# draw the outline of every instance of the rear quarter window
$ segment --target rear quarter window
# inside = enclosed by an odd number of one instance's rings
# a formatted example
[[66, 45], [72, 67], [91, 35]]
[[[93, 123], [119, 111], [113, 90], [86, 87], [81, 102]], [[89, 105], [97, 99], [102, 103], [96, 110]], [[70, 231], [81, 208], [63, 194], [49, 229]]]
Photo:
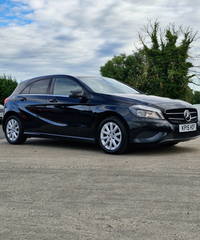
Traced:
[[22, 94], [29, 94], [30, 88], [31, 85], [30, 85], [24, 89], [21, 93]]
[[21, 93], [22, 94], [47, 94], [49, 90], [50, 79], [42, 79], [44, 80], [39, 80], [34, 82], [25, 88]]

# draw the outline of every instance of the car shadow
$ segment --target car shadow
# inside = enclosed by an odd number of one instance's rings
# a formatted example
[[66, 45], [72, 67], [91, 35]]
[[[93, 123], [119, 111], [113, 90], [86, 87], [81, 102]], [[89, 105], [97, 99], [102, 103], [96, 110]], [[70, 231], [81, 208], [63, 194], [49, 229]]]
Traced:
[[68, 148], [76, 150], [86, 150], [90, 151], [93, 150], [101, 152], [102, 151], [98, 145], [93, 143], [81, 142], [77, 141], [63, 140], [58, 139], [34, 138], [30, 138], [32, 139], [27, 139], [25, 143], [23, 144], [28, 145], [41, 146], [45, 147], [58, 148]]
[[[23, 144], [31, 146], [39, 146], [55, 148], [59, 149], [60, 148], [65, 149], [85, 151], [89, 154], [94, 151], [99, 154], [100, 153], [106, 154], [98, 145], [98, 144], [82, 142], [65, 140], [50, 139], [46, 139], [30, 138], [32, 139], [27, 139], [27, 141]], [[188, 153], [194, 154], [194, 152], [198, 152], [199, 150], [191, 145], [187, 146], [181, 145], [181, 143], [178, 144], [174, 146], [156, 146], [152, 147], [142, 146], [137, 146], [131, 145], [126, 153], [121, 154], [120, 156], [128, 156], [132, 155], [137, 156], [145, 156], [147, 155], [151, 156], [160, 155], [158, 156], [166, 155], [175, 155], [179, 154]]]
[[163, 145], [150, 147], [146, 146], [145, 147], [137, 146], [132, 146], [127, 153], [129, 155], [133, 154], [136, 155], [141, 156], [145, 155], [154, 156], [158, 155], [160, 156], [165, 155], [170, 155], [170, 156], [179, 154], [188, 153], [194, 154], [194, 153], [199, 151], [197, 148], [192, 146], [193, 145], [185, 146], [180, 143], [177, 143], [179, 144], [173, 146], [169, 146]]

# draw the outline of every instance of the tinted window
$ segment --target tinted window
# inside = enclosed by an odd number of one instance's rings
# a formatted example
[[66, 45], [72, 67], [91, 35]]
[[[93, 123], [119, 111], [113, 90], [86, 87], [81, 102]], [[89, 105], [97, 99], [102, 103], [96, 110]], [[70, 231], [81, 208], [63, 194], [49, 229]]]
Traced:
[[55, 95], [62, 95], [69, 96], [70, 92], [71, 91], [76, 90], [80, 90], [82, 89], [77, 83], [70, 79], [64, 78], [57, 78], [55, 81], [55, 83], [53, 93]]
[[43, 79], [45, 80], [40, 80], [35, 82], [31, 85], [30, 94], [46, 94], [48, 92], [49, 82], [50, 84], [50, 79]]

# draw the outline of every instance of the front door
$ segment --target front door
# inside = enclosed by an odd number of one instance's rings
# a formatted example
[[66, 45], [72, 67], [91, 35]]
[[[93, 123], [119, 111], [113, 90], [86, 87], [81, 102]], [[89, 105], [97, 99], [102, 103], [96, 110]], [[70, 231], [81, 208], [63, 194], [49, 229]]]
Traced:
[[52, 91], [53, 94], [49, 95], [47, 99], [47, 110], [46, 114], [49, 121], [49, 125], [48, 128], [51, 133], [58, 135], [72, 136], [83, 137], [89, 137], [89, 130], [91, 122], [90, 114], [89, 99], [77, 98], [69, 98], [70, 91], [77, 90], [82, 90], [82, 87], [75, 81], [69, 78], [60, 78], [62, 77], [54, 79], [54, 85]]

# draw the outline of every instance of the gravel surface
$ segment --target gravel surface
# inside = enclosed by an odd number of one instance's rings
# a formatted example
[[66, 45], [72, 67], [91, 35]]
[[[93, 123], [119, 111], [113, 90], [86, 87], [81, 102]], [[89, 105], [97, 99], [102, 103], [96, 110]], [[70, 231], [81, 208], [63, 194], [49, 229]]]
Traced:
[[93, 240], [99, 239], [106, 240], [130, 239], [143, 240], [149, 239], [158, 240], [200, 239], [200, 152], [199, 148], [200, 138], [192, 141], [179, 144], [173, 147], [150, 149], [132, 149], [126, 154], [117, 156], [105, 154], [98, 146], [81, 143], [73, 143], [61, 141], [37, 139], [28, 139], [24, 145], [9, 145], [4, 138], [0, 140], [0, 239], [5, 240], [41, 239], [52, 240], [68, 239]]

